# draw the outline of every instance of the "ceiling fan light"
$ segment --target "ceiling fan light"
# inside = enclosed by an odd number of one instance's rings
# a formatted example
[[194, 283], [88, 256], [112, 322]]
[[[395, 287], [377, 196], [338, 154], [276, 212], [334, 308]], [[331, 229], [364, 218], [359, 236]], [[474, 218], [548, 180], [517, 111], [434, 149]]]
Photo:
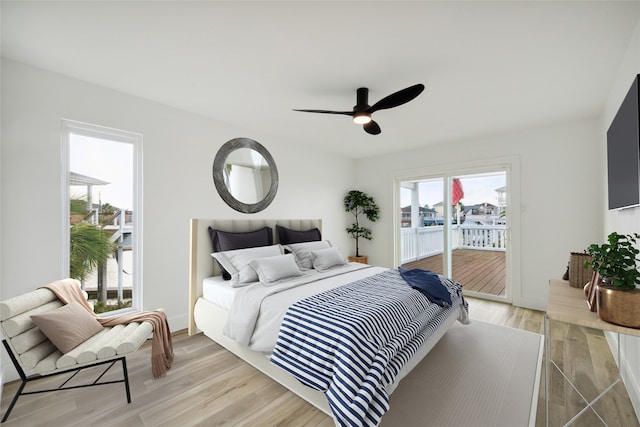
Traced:
[[354, 115], [353, 120], [354, 123], [359, 124], [365, 124], [369, 123], [372, 120], [370, 115], [366, 113], [361, 113]]

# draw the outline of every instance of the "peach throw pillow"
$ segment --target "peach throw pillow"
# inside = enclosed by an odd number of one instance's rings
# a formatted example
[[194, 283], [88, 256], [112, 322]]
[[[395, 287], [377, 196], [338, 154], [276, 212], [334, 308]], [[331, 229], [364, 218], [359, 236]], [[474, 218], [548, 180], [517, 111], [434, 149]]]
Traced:
[[86, 340], [104, 329], [100, 322], [80, 304], [76, 301], [48, 312], [31, 316], [32, 321], [38, 326], [43, 333], [63, 354], [68, 352]]

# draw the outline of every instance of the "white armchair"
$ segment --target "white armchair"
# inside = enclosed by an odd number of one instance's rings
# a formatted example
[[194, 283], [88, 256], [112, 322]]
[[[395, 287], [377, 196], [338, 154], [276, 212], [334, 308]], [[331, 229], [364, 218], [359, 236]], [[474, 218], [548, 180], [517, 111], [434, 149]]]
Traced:
[[[5, 422], [20, 396], [39, 393], [124, 382], [128, 404], [131, 400], [125, 355], [137, 351], [154, 330], [150, 322], [136, 322], [104, 328], [69, 351], [63, 354], [40, 329], [33, 321], [31, 316], [51, 312], [65, 305], [50, 290], [41, 288], [34, 291], [0, 302], [0, 327], [3, 337], [3, 344], [11, 359], [19, 375], [22, 382], [12, 401], [3, 417], [1, 422]], [[26, 385], [30, 382], [57, 375], [68, 374], [75, 374], [80, 370], [98, 365], [108, 365], [97, 379], [90, 383], [78, 385], [67, 385], [68, 378], [57, 388], [33, 391], [24, 391]], [[121, 362], [123, 375], [121, 380], [109, 381], [101, 381], [104, 374], [117, 362]], [[35, 372], [28, 377], [26, 371]]]

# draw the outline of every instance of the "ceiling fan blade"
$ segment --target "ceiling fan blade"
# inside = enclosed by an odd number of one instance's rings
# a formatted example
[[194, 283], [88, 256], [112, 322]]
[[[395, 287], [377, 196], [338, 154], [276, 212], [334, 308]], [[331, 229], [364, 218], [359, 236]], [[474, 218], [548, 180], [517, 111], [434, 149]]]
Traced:
[[370, 114], [379, 110], [393, 108], [406, 103], [414, 99], [421, 94], [425, 87], [423, 84], [417, 84], [396, 92], [382, 99], [376, 103], [367, 110]]
[[355, 112], [351, 111], [340, 111], [322, 110], [318, 110], [298, 109], [293, 109], [293, 111], [304, 112], [316, 113], [333, 114], [346, 115], [353, 116]]
[[368, 123], [363, 125], [363, 129], [368, 133], [373, 135], [377, 135], [381, 133], [381, 129], [377, 123], [372, 120]]

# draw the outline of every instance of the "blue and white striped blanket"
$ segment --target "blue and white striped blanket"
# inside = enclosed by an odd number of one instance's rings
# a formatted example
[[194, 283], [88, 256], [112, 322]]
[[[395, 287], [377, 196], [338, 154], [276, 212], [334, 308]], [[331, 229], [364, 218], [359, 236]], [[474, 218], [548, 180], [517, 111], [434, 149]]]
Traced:
[[396, 268], [351, 283], [296, 302], [288, 309], [281, 326], [276, 346], [271, 357], [272, 363], [286, 370], [305, 385], [325, 392], [337, 426], [377, 426], [390, 406], [386, 386], [393, 383], [399, 371], [453, 310], [461, 311], [461, 320], [466, 322], [466, 303], [462, 297], [461, 284], [442, 277], [441, 281], [448, 289], [453, 301], [452, 306], [444, 308], [430, 302], [423, 294], [409, 286], [400, 275]]

